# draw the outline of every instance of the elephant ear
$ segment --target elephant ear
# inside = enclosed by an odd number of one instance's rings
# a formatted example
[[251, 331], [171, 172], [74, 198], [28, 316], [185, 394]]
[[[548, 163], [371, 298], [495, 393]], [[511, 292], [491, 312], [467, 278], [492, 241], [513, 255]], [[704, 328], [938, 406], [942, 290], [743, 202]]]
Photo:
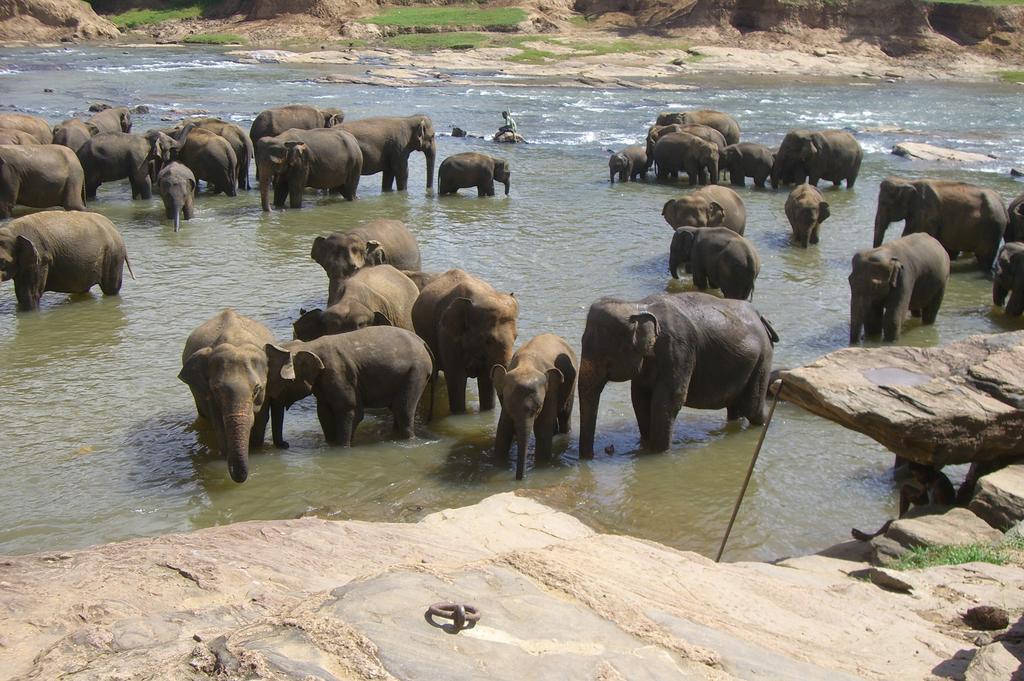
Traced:
[[454, 300], [448, 307], [443, 314], [441, 318], [442, 327], [456, 339], [461, 339], [466, 333], [468, 329], [468, 321], [469, 314], [473, 307], [472, 301], [469, 298], [461, 297]]
[[421, 147], [426, 143], [429, 138], [428, 122], [426, 118], [421, 118], [414, 127], [414, 137], [417, 147]]
[[725, 219], [725, 212], [723, 206], [716, 201], [710, 201], [708, 208], [707, 226], [712, 227], [716, 227], [724, 225]]
[[500, 399], [502, 397], [507, 371], [505, 367], [499, 364], [495, 364], [491, 369], [490, 376], [493, 385]]
[[378, 265], [387, 264], [388, 260], [386, 252], [379, 241], [375, 240], [370, 240], [366, 242], [366, 261], [368, 265]]
[[381, 311], [374, 311], [373, 316], [373, 326], [392, 326], [394, 325], [390, 319]]
[[547, 395], [551, 395], [551, 399], [557, 400], [561, 388], [565, 380], [562, 372], [557, 368], [552, 368], [547, 370]]
[[212, 354], [212, 348], [205, 347], [198, 350], [186, 359], [181, 370], [178, 375], [179, 380], [185, 383], [191, 387], [198, 388], [202, 386], [206, 383], [206, 369], [209, 356]]
[[95, 124], [86, 122], [88, 123], [85, 124], [91, 136], [95, 136], [100, 132], [98, 127]]
[[308, 311], [301, 311], [301, 316], [293, 324], [293, 334], [296, 339], [303, 341], [310, 341], [325, 335], [326, 330], [323, 320], [323, 311], [319, 308]]
[[309, 152], [308, 147], [305, 143], [297, 141], [289, 141], [284, 144], [287, 150], [286, 165], [291, 166], [308, 161]]
[[13, 254], [18, 270], [33, 270], [38, 268], [42, 263], [42, 259], [34, 243], [29, 239], [23, 235], [19, 235], [16, 240]]
[[310, 385], [314, 385], [319, 375], [324, 371], [325, 366], [322, 360], [315, 354], [309, 351], [301, 350], [293, 355], [292, 360], [292, 364], [294, 368], [294, 377]]
[[674, 211], [673, 210], [677, 200], [675, 199], [670, 199], [663, 204], [662, 215], [671, 225], [672, 221], [670, 218]]
[[830, 208], [828, 203], [824, 201], [819, 203], [818, 221], [819, 223], [824, 221], [830, 217]]
[[629, 317], [629, 321], [632, 327], [633, 335], [632, 340], [634, 349], [643, 357], [653, 356], [653, 350], [660, 330], [658, 321], [654, 314], [648, 311], [642, 311]]
[[120, 114], [119, 118], [120, 122], [120, 126], [123, 132], [129, 132], [132, 126], [131, 114], [127, 111], [125, 111]]
[[327, 237], [318, 236], [314, 240], [311, 250], [310, 255], [312, 259], [320, 264], [326, 269], [330, 262], [331, 250], [329, 242]]
[[889, 284], [892, 289], [896, 288], [900, 280], [903, 270], [903, 266], [898, 258], [892, 258], [890, 262], [890, 269]]
[[268, 369], [268, 384], [272, 391], [271, 398], [277, 397], [277, 391], [273, 389], [280, 386], [278, 379], [294, 380], [295, 376], [291, 352], [284, 348], [274, 344], [269, 343], [263, 346], [267, 357]]

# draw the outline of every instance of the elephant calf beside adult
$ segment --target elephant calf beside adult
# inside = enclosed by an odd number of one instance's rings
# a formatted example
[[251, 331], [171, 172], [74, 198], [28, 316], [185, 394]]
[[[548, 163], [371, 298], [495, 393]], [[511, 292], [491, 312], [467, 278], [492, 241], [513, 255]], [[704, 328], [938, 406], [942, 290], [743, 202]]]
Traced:
[[355, 200], [363, 165], [363, 155], [355, 138], [345, 130], [336, 127], [328, 129], [291, 129], [277, 136], [260, 138], [256, 146], [256, 155], [262, 210], [270, 211], [269, 190], [272, 183], [274, 188], [274, 205], [279, 208], [283, 207], [287, 195], [291, 209], [301, 208], [304, 188], [325, 189], [339, 193], [348, 201]]
[[316, 309], [304, 313], [293, 325], [295, 338], [304, 341], [310, 341], [321, 336], [348, 332], [375, 325], [395, 326], [414, 332], [411, 315], [411, 310], [420, 290], [410, 278], [392, 266], [382, 265], [361, 268], [344, 281], [340, 299], [325, 310]]
[[376, 265], [389, 264], [400, 270], [420, 271], [421, 259], [419, 247], [415, 238], [401, 221], [386, 219], [377, 219], [345, 232], [335, 232], [327, 236], [315, 237], [309, 256], [323, 267], [329, 278], [328, 306], [332, 306], [340, 300], [346, 280], [362, 268]]
[[719, 173], [719, 153], [716, 145], [685, 132], [675, 132], [661, 136], [654, 146], [653, 156], [659, 182], [668, 180], [670, 176], [675, 179], [681, 171], [687, 173], [689, 185], [706, 184], [717, 184]]
[[157, 189], [164, 203], [166, 218], [173, 221], [175, 233], [180, 230], [180, 219], [191, 220], [194, 210], [194, 197], [197, 186], [196, 178], [189, 168], [179, 162], [173, 161], [161, 169], [157, 177]]
[[819, 244], [819, 235], [821, 223], [830, 217], [830, 208], [818, 189], [808, 184], [800, 184], [790, 192], [785, 205], [785, 212], [792, 229], [794, 240], [805, 249], [810, 244]]
[[362, 175], [382, 174], [382, 191], [391, 191], [394, 186], [400, 191], [406, 190], [408, 178], [408, 163], [410, 154], [415, 150], [424, 153], [426, 161], [426, 188], [430, 190], [433, 186], [436, 152], [435, 132], [430, 118], [422, 115], [403, 117], [374, 117], [341, 123], [341, 128], [352, 134], [357, 140], [363, 155]]
[[726, 187], [711, 185], [694, 190], [677, 199], [670, 199], [663, 205], [662, 214], [667, 223], [675, 229], [683, 226], [706, 227], [725, 227], [741, 235], [745, 233], [746, 211], [743, 199], [734, 191]]
[[225, 139], [231, 147], [236, 157], [236, 166], [237, 188], [243, 190], [250, 189], [249, 176], [250, 165], [254, 158], [254, 147], [252, 142], [240, 126], [218, 118], [207, 117], [188, 119], [182, 122], [176, 138], [181, 139], [186, 135], [190, 126], [211, 132]]
[[679, 279], [679, 266], [685, 266], [692, 274], [694, 286], [703, 291], [708, 288], [719, 288], [727, 299], [748, 300], [753, 296], [755, 281], [759, 273], [760, 259], [753, 244], [738, 234], [724, 227], [699, 228], [690, 226], [682, 226], [677, 229], [671, 242], [669, 264], [669, 272], [674, 278]]
[[510, 167], [507, 160], [476, 152], [465, 152], [446, 157], [438, 169], [438, 195], [456, 194], [459, 188], [476, 187], [479, 197], [495, 195], [494, 181], [501, 182], [505, 188], [504, 192], [507, 197], [510, 190]]
[[751, 177], [756, 187], [764, 189], [766, 181], [770, 178], [775, 158], [775, 151], [761, 144], [749, 143], [740, 143], [727, 146], [722, 152], [720, 161], [721, 169], [729, 173], [730, 183], [734, 186], [745, 186], [746, 177]]
[[610, 156], [608, 163], [611, 183], [614, 183], [617, 174], [620, 182], [635, 181], [640, 177], [646, 178], [648, 169], [648, 154], [643, 145], [630, 145]]
[[59, 145], [45, 144], [32, 146], [12, 145], [0, 145], [0, 219], [10, 218], [15, 205], [43, 208], [60, 206], [69, 211], [84, 211], [86, 207], [85, 200], [85, 174], [78, 158], [70, 149]]
[[209, 130], [188, 124], [180, 130], [176, 139], [180, 146], [175, 159], [189, 168], [198, 180], [207, 182], [207, 189], [217, 193], [222, 192], [232, 197], [237, 195], [238, 159], [230, 142], [220, 135]]
[[845, 180], [848, 189], [853, 189], [863, 157], [863, 151], [853, 134], [839, 130], [791, 130], [784, 138], [775, 156], [771, 173], [771, 184], [775, 190], [782, 184], [802, 184], [806, 182], [815, 187], [820, 179], [831, 181], [837, 187]]

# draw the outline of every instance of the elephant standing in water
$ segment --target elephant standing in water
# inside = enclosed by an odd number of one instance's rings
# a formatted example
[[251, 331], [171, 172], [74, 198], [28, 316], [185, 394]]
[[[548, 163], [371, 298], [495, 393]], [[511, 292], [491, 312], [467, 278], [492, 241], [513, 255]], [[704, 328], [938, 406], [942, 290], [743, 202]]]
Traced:
[[430, 190], [433, 186], [436, 152], [435, 134], [431, 119], [420, 114], [406, 117], [379, 117], [363, 119], [342, 123], [341, 127], [356, 138], [363, 155], [362, 175], [382, 174], [382, 191], [391, 191], [394, 186], [402, 192], [407, 189], [409, 155], [414, 151], [424, 152], [426, 160], [426, 188]]
[[316, 309], [304, 313], [293, 325], [295, 338], [309, 342], [321, 336], [348, 332], [375, 325], [395, 326], [413, 332], [411, 310], [420, 290], [410, 278], [390, 265], [361, 268], [345, 280], [340, 299], [325, 310]]
[[659, 181], [666, 181], [671, 175], [674, 179], [681, 172], [686, 172], [690, 186], [701, 184], [717, 184], [719, 176], [719, 152], [715, 145], [688, 133], [670, 133], [660, 137], [654, 147], [654, 159], [657, 169], [657, 177]]
[[682, 112], [661, 112], [657, 118], [656, 125], [702, 125], [713, 128], [721, 133], [725, 140], [727, 145], [737, 144], [740, 140], [740, 127], [733, 117], [723, 112], [707, 109]]
[[[1020, 316], [1024, 311], [1024, 243], [1014, 242], [1009, 242], [1004, 245], [999, 254], [996, 263], [993, 284], [993, 303], [997, 306], [1002, 306], [1006, 302], [1005, 313], [1010, 316]], [[1008, 294], [1010, 295], [1009, 301], [1005, 302]]]
[[656, 125], [650, 127], [647, 134], [646, 143], [647, 169], [650, 169], [654, 164], [654, 148], [658, 140], [665, 135], [673, 133], [687, 133], [715, 145], [721, 155], [727, 147], [724, 136], [716, 129], [702, 125], [688, 125], [675, 124], [662, 126]]
[[222, 192], [232, 197], [237, 195], [237, 173], [238, 160], [230, 142], [214, 132], [188, 124], [179, 131], [177, 139], [180, 146], [175, 159], [189, 168], [194, 174], [196, 179], [206, 181], [207, 189], [217, 193]]
[[132, 118], [130, 110], [125, 107], [118, 107], [105, 109], [95, 114], [84, 123], [92, 130], [93, 135], [106, 132], [117, 132], [130, 133], [132, 126]]
[[682, 264], [692, 273], [694, 285], [699, 289], [719, 288], [727, 299], [751, 300], [760, 267], [759, 257], [753, 244], [738, 234], [724, 227], [701, 228], [683, 225], [677, 229], [671, 242], [669, 264], [669, 272], [674, 278], [679, 279], [679, 268]]
[[866, 335], [876, 335], [881, 332], [885, 341], [893, 341], [898, 339], [903, 321], [909, 311], [915, 316], [920, 316], [923, 324], [933, 324], [941, 305], [950, 271], [950, 259], [942, 245], [930, 235], [918, 233], [893, 240], [879, 247], [860, 251], [853, 256], [850, 276], [851, 304], [850, 344], [860, 342], [862, 329]]
[[175, 161], [164, 166], [160, 171], [157, 177], [157, 189], [164, 203], [166, 218], [173, 221], [175, 233], [179, 231], [181, 217], [188, 221], [192, 218], [194, 210], [194, 197], [197, 187], [197, 181], [191, 170], [184, 165]]
[[807, 248], [809, 244], [819, 244], [819, 235], [821, 223], [830, 216], [830, 208], [818, 189], [808, 184], [801, 184], [793, 189], [787, 199], [785, 206], [785, 212], [792, 228], [794, 240], [803, 247]]
[[92, 136], [92, 132], [80, 119], [67, 119], [53, 127], [52, 131], [53, 143], [67, 147], [76, 153]]
[[184, 136], [185, 130], [189, 126], [209, 131], [225, 139], [232, 148], [236, 158], [237, 189], [245, 190], [250, 189], [249, 176], [250, 165], [254, 158], [254, 148], [253, 143], [240, 126], [217, 118], [208, 117], [191, 119], [184, 121], [178, 133], [179, 138]]
[[344, 120], [344, 114], [341, 110], [334, 108], [321, 108], [305, 105], [289, 105], [265, 110], [258, 114], [250, 128], [249, 137], [254, 148], [262, 137], [279, 135], [290, 129], [302, 129], [307, 130], [319, 128], [330, 128], [341, 124]]
[[78, 150], [77, 155], [85, 174], [85, 195], [90, 201], [96, 198], [98, 188], [102, 183], [120, 180], [127, 178], [131, 187], [133, 199], [150, 199], [152, 194], [152, 182], [150, 167], [152, 146], [149, 140], [140, 135], [120, 132], [103, 132], [95, 135]]
[[98, 283], [104, 295], [117, 295], [121, 287], [123, 267], [128, 261], [126, 248], [120, 233], [110, 220], [100, 214], [74, 211], [46, 211], [31, 214], [14, 220], [0, 227], [0, 282], [13, 278], [19, 309], [23, 311], [37, 310], [43, 292], [84, 293]]
[[0, 115], [0, 128], [20, 130], [30, 134], [37, 139], [40, 144], [49, 144], [53, 143], [51, 126], [43, 119], [32, 115], [15, 113], [5, 113]]
[[[230, 477], [237, 483], [246, 482], [249, 470], [248, 456], [250, 448], [262, 445], [272, 406], [266, 392], [268, 372], [265, 346], [275, 342], [273, 335], [265, 326], [230, 309], [225, 309], [196, 328], [187, 339], [182, 356], [183, 367], [178, 375], [179, 379], [188, 385], [194, 398], [198, 414], [213, 426], [220, 449], [226, 455]], [[283, 408], [274, 404], [275, 432], [283, 416]]]
[[611, 183], [615, 182], [615, 176], [618, 175], [621, 182], [636, 181], [638, 177], [646, 178], [648, 169], [648, 154], [643, 145], [630, 145], [618, 152], [611, 155], [608, 163]]
[[505, 195], [509, 195], [510, 185], [510, 167], [507, 160], [475, 152], [466, 152], [447, 157], [441, 164], [438, 170], [438, 195], [455, 194], [460, 188], [477, 187], [478, 196], [495, 196], [494, 184], [496, 180], [505, 186]]
[[863, 157], [863, 150], [854, 136], [847, 132], [838, 130], [811, 131], [807, 130], [791, 130], [784, 138], [775, 156], [771, 174], [771, 185], [775, 190], [782, 184], [802, 184], [806, 182], [814, 186], [822, 179], [833, 182], [838, 187], [844, 179], [848, 189], [853, 189]]
[[746, 210], [743, 201], [735, 191], [726, 187], [711, 185], [694, 190], [677, 199], [670, 199], [663, 205], [662, 214], [667, 223], [675, 229], [683, 226], [706, 227], [725, 227], [741, 235], [745, 232]]
[[993, 190], [962, 182], [928, 179], [909, 181], [896, 177], [888, 177], [880, 184], [874, 227], [874, 247], [881, 246], [889, 223], [905, 220], [904, 236], [914, 233], [925, 233], [937, 239], [954, 260], [962, 250], [973, 252], [979, 266], [987, 272], [992, 268], [1000, 243], [1009, 223], [1009, 217], [1001, 196]]
[[751, 177], [756, 187], [764, 189], [766, 182], [770, 176], [775, 157], [775, 151], [761, 144], [747, 143], [728, 145], [721, 154], [721, 169], [729, 172], [730, 182], [733, 186], [745, 186], [746, 177]]
[[600, 395], [608, 381], [631, 381], [632, 401], [642, 440], [653, 452], [669, 449], [675, 417], [683, 406], [701, 409], [727, 409], [729, 421], [744, 416], [753, 424], [764, 423], [767, 390], [773, 355], [773, 343], [779, 339], [769, 323], [747, 302], [719, 298], [702, 293], [658, 293], [634, 302], [604, 297], [590, 306], [583, 335], [579, 383], [581, 429], [579, 450], [581, 458], [592, 458]]
[[0, 219], [10, 218], [15, 204], [37, 208], [60, 206], [69, 211], [82, 211], [86, 210], [85, 197], [85, 174], [79, 160], [71, 150], [63, 146], [46, 144], [29, 146], [17, 145], [0, 145]]
[[269, 211], [269, 187], [274, 184], [274, 205], [279, 208], [283, 207], [287, 195], [291, 209], [301, 208], [303, 192], [306, 186], [340, 193], [348, 201], [355, 200], [363, 164], [363, 155], [354, 136], [339, 128], [305, 130], [293, 129], [279, 135], [260, 139], [256, 147], [256, 155], [262, 210]]
[[340, 301], [346, 279], [362, 268], [376, 265], [389, 264], [400, 270], [418, 271], [421, 267], [420, 252], [416, 239], [401, 221], [379, 218], [346, 232], [335, 232], [325, 237], [315, 237], [311, 250], [310, 257], [323, 267], [329, 278], [328, 307]]

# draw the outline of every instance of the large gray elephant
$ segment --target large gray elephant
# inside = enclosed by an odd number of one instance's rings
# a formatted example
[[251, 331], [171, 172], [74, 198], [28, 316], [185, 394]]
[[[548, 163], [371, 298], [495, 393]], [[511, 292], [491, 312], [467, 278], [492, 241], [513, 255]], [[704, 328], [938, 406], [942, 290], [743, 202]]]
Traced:
[[194, 174], [196, 179], [205, 181], [208, 189], [216, 193], [223, 192], [228, 196], [237, 196], [238, 161], [231, 143], [223, 137], [209, 130], [188, 123], [179, 131], [177, 141], [180, 145], [176, 160], [189, 168]]
[[328, 306], [332, 306], [340, 300], [345, 280], [362, 267], [385, 264], [389, 264], [400, 270], [419, 270], [421, 266], [420, 250], [415, 238], [401, 221], [387, 219], [377, 219], [345, 232], [335, 232], [325, 237], [316, 237], [311, 248], [311, 258], [323, 267], [329, 278]]
[[808, 184], [800, 184], [790, 192], [785, 205], [785, 212], [792, 228], [794, 240], [805, 249], [810, 244], [819, 244], [819, 235], [821, 223], [830, 216], [830, 208], [818, 189]]
[[903, 321], [909, 310], [915, 317], [920, 316], [923, 324], [933, 324], [941, 305], [950, 271], [950, 259], [942, 245], [928, 234], [918, 233], [896, 239], [876, 248], [859, 251], [853, 257], [850, 277], [851, 304], [850, 344], [860, 342], [862, 331], [869, 336], [882, 333], [884, 341], [893, 341], [899, 338]]
[[409, 155], [414, 151], [424, 152], [426, 162], [426, 189], [433, 187], [436, 152], [435, 134], [431, 119], [423, 114], [404, 117], [379, 117], [363, 119], [342, 123], [341, 127], [355, 136], [363, 153], [362, 175], [382, 174], [382, 191], [391, 191], [394, 185], [399, 191], [407, 189]]
[[963, 251], [973, 252], [980, 267], [986, 271], [991, 270], [1002, 237], [1009, 223], [1009, 217], [1001, 196], [993, 190], [962, 182], [928, 179], [909, 181], [896, 177], [888, 177], [880, 184], [874, 227], [874, 247], [881, 246], [889, 223], [905, 220], [904, 236], [914, 233], [926, 233], [939, 240], [953, 260]]
[[706, 227], [725, 227], [741, 235], [745, 232], [746, 214], [745, 206], [739, 195], [731, 189], [721, 186], [713, 185], [696, 189], [677, 199], [671, 199], [663, 205], [662, 214], [667, 223], [674, 229], [683, 226]]
[[43, 119], [29, 114], [11, 113], [4, 113], [0, 115], [0, 128], [4, 128], [20, 130], [30, 134], [38, 140], [40, 144], [49, 144], [53, 143], [51, 126]]
[[120, 132], [102, 132], [93, 136], [78, 150], [77, 155], [85, 174], [85, 184], [86, 196], [89, 200], [95, 199], [99, 186], [104, 182], [128, 179], [131, 187], [133, 199], [150, 199], [152, 194], [152, 181], [150, 172], [151, 150], [151, 143], [144, 136]]
[[853, 189], [863, 157], [863, 150], [852, 134], [839, 130], [812, 131], [808, 130], [791, 130], [784, 138], [775, 156], [771, 174], [772, 187], [776, 189], [782, 184], [801, 184], [805, 182], [815, 186], [822, 179], [833, 182], [838, 187], [844, 179], [848, 189]]
[[325, 310], [316, 309], [305, 313], [293, 324], [295, 338], [304, 341], [310, 341], [321, 336], [348, 332], [369, 326], [386, 325], [414, 331], [411, 315], [411, 309], [421, 290], [409, 277], [390, 265], [361, 268], [344, 281], [340, 299]]
[[117, 132], [130, 133], [132, 126], [132, 118], [130, 110], [125, 107], [115, 107], [102, 110], [91, 117], [85, 122], [86, 126], [91, 130], [93, 135], [100, 133], [113, 132]]
[[456, 269], [448, 271], [423, 288], [413, 307], [412, 315], [415, 332], [424, 339], [436, 359], [435, 372], [445, 371], [450, 410], [454, 414], [465, 412], [467, 378], [477, 378], [481, 411], [493, 409], [495, 394], [490, 372], [495, 365], [508, 366], [517, 334], [518, 301], [512, 295], [497, 292], [491, 285], [461, 270]]
[[181, 123], [178, 134], [190, 125], [216, 134], [224, 138], [231, 146], [236, 158], [237, 189], [245, 190], [250, 189], [249, 176], [250, 165], [254, 158], [254, 147], [253, 143], [243, 129], [236, 124], [213, 117], [187, 119]]
[[279, 208], [283, 207], [287, 195], [290, 208], [301, 208], [304, 188], [309, 187], [341, 193], [345, 200], [355, 200], [363, 164], [362, 152], [355, 138], [343, 129], [335, 127], [329, 129], [289, 130], [279, 135], [260, 139], [256, 147], [256, 155], [262, 210], [270, 211], [269, 190], [272, 183], [274, 190], [274, 205]]
[[0, 145], [0, 219], [10, 218], [15, 204], [38, 208], [60, 206], [69, 211], [85, 211], [85, 175], [81, 164], [75, 154], [68, 148], [58, 145], [45, 144], [29, 146], [15, 145]]
[[764, 189], [766, 182], [770, 177], [775, 157], [775, 151], [761, 144], [749, 143], [740, 143], [727, 146], [722, 153], [720, 162], [721, 168], [729, 173], [730, 183], [734, 186], [745, 186], [745, 177], [751, 177], [758, 188]]
[[[230, 309], [225, 309], [196, 328], [188, 337], [182, 356], [182, 368], [177, 377], [189, 386], [195, 401], [198, 415], [214, 427], [219, 447], [226, 457], [230, 476], [237, 483], [245, 482], [249, 472], [249, 449], [262, 445], [272, 408], [267, 392], [268, 367], [265, 346], [276, 341], [267, 327]], [[283, 407], [274, 405], [275, 430], [283, 417]]]
[[724, 136], [714, 128], [702, 125], [690, 125], [675, 124], [663, 126], [655, 125], [650, 127], [646, 139], [646, 153], [648, 161], [648, 169], [654, 165], [654, 149], [657, 142], [663, 135], [674, 133], [688, 133], [715, 145], [721, 155], [727, 146]]
[[197, 181], [191, 170], [186, 166], [173, 160], [161, 169], [157, 177], [157, 190], [163, 201], [167, 219], [172, 220], [175, 232], [179, 232], [181, 219], [190, 220], [194, 212], [194, 198], [197, 188]]
[[686, 172], [691, 186], [699, 184], [716, 184], [719, 176], [719, 152], [715, 145], [688, 133], [670, 133], [660, 137], [654, 147], [654, 160], [657, 170], [657, 178], [661, 181], [678, 177], [679, 172]]
[[67, 293], [84, 293], [98, 283], [104, 295], [117, 295], [121, 289], [123, 265], [128, 262], [125, 244], [118, 230], [109, 219], [96, 213], [55, 211], [45, 211], [18, 218], [0, 227], [0, 282], [13, 278], [19, 309], [25, 311], [37, 310], [43, 291]]
[[679, 267], [684, 266], [692, 273], [694, 286], [703, 291], [708, 288], [719, 288], [726, 298], [741, 300], [752, 299], [755, 283], [760, 267], [759, 257], [752, 243], [733, 231], [723, 227], [702, 228], [683, 226], [676, 229], [670, 248], [669, 271], [673, 278], [679, 279]]
[[54, 126], [52, 130], [52, 143], [67, 147], [76, 153], [92, 136], [92, 132], [83, 121], [74, 118], [68, 119]]
[[510, 166], [507, 160], [476, 152], [465, 152], [446, 157], [438, 169], [438, 195], [456, 194], [459, 188], [477, 187], [478, 196], [495, 196], [494, 184], [496, 180], [505, 186], [505, 195], [509, 195], [510, 185]]
[[21, 130], [6, 128], [0, 128], [0, 144], [7, 145], [38, 145], [40, 141], [32, 135]]
[[[1006, 302], [1005, 313], [1011, 316], [1020, 316], [1024, 311], [1024, 243], [1016, 242], [1007, 242], [1001, 249], [996, 261], [993, 283], [993, 303], [997, 306], [1002, 306]], [[1010, 295], [1008, 303], [1006, 300], [1008, 293]]]
[[271, 136], [276, 136], [290, 129], [302, 129], [329, 128], [341, 124], [344, 120], [344, 114], [341, 110], [334, 108], [321, 108], [305, 105], [290, 105], [265, 110], [258, 114], [250, 129], [249, 136], [254, 149], [260, 138]]
[[530, 340], [512, 356], [507, 368], [499, 364], [492, 367], [490, 375], [501, 405], [495, 440], [495, 453], [507, 458], [514, 438], [517, 444], [516, 480], [522, 480], [525, 472], [528, 441], [531, 430], [535, 437], [536, 457], [551, 457], [553, 436], [557, 433], [566, 434], [570, 429], [578, 365], [576, 354], [564, 339], [553, 334], [542, 334]]
[[1004, 233], [1004, 241], [1009, 242], [1024, 241], [1024, 192], [1015, 198], [1008, 206], [1008, 225]]
[[657, 117], [656, 125], [702, 125], [713, 128], [722, 134], [728, 145], [737, 144], [740, 139], [740, 127], [733, 117], [723, 112], [707, 109], [682, 112], [663, 112]]
[[644, 145], [630, 145], [618, 152], [611, 155], [608, 163], [611, 183], [615, 182], [615, 176], [618, 175], [621, 182], [636, 181], [638, 177], [646, 178], [648, 170], [648, 155]]
[[[394, 327], [380, 326], [360, 329], [349, 333], [325, 336], [310, 342], [295, 341], [281, 345], [268, 344], [264, 347], [269, 368], [268, 394], [275, 407], [286, 407], [311, 394], [316, 397], [318, 418], [326, 441], [348, 448], [367, 408], [388, 408], [394, 417], [394, 430], [400, 439], [414, 438], [414, 420], [416, 409], [433, 371], [432, 358], [423, 340], [409, 331]], [[274, 439], [277, 446], [288, 447], [275, 421]]]
[[631, 381], [632, 402], [642, 440], [653, 452], [669, 449], [675, 417], [683, 406], [701, 409], [727, 409], [728, 420], [745, 417], [753, 424], [764, 423], [766, 398], [773, 355], [773, 343], [779, 339], [770, 325], [748, 302], [718, 298], [704, 293], [658, 293], [634, 302], [604, 297], [590, 306], [583, 336], [579, 383], [581, 431], [579, 448], [581, 458], [593, 458], [598, 408], [602, 391], [608, 382]]

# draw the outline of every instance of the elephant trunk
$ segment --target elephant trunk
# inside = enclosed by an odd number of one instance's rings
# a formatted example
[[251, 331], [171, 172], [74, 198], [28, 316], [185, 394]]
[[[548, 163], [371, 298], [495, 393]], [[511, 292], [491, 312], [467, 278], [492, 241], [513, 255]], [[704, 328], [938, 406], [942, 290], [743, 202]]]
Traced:
[[680, 255], [677, 251], [677, 249], [673, 249], [670, 253], [669, 271], [671, 276], [675, 279], [679, 279], [678, 268], [682, 264], [682, 259]]
[[250, 436], [254, 421], [251, 410], [245, 410], [226, 415], [224, 419], [224, 448], [227, 458], [229, 472], [232, 479], [237, 483], [245, 482], [248, 476], [248, 455]]
[[510, 186], [511, 182], [510, 177], [510, 173], [506, 175], [503, 183], [505, 187], [504, 195], [508, 196], [510, 191]]
[[[426, 189], [433, 189], [436, 154], [436, 143], [432, 140], [424, 150], [426, 161]], [[508, 193], [506, 184], [506, 194]]]
[[591, 459], [594, 455], [594, 443], [597, 415], [601, 394], [607, 380], [590, 359], [584, 358], [581, 363], [578, 379], [578, 387], [580, 402], [580, 429], [579, 452], [580, 458]]
[[813, 224], [804, 226], [801, 232], [801, 237], [800, 241], [803, 248], [809, 248], [809, 242], [810, 236], [813, 230]]
[[270, 170], [269, 166], [263, 166], [257, 165], [261, 205], [263, 212], [270, 212], [270, 207], [269, 192], [273, 174]]
[[180, 231], [180, 210], [176, 210], [173, 217], [174, 232], [176, 233]]
[[529, 417], [528, 418], [517, 420], [516, 425], [517, 458], [516, 469], [516, 480], [522, 480], [525, 473], [529, 435], [533, 428], [535, 418]]
[[1011, 293], [1005, 309], [1006, 314], [1012, 316], [1018, 316], [1024, 313], [1024, 267], [1017, 267], [1014, 276]]
[[773, 189], [778, 189], [780, 183], [781, 167], [782, 163], [781, 158], [777, 156], [772, 165], [770, 177], [771, 185]]
[[865, 318], [869, 304], [866, 299], [854, 292], [851, 296], [851, 309], [850, 332], [849, 341], [851, 345], [857, 344], [861, 338]]
[[879, 205], [877, 209], [874, 224], [874, 232], [873, 247], [876, 248], [882, 245], [883, 240], [890, 221], [883, 206]]

